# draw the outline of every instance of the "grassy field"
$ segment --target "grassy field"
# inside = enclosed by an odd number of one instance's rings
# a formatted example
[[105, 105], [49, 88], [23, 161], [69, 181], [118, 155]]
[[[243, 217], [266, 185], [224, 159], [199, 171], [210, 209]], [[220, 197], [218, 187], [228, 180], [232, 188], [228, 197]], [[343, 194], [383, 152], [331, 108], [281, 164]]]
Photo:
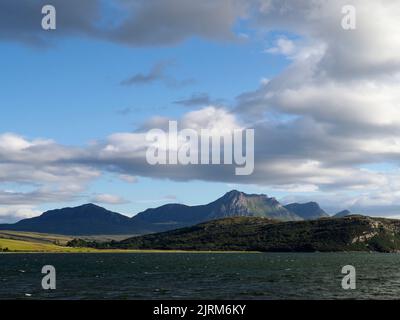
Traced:
[[[66, 244], [75, 238], [71, 236], [59, 235], [40, 233], [4, 230], [0, 230], [0, 252], [6, 249], [10, 252], [53, 252], [51, 253], [64, 252], [78, 253], [83, 252], [117, 252], [117, 250], [99, 250], [91, 248], [76, 248], [66, 247]], [[102, 241], [121, 240], [130, 236], [116, 235], [100, 235], [96, 236], [81, 236], [79, 237], [89, 241]], [[124, 250], [119, 250], [122, 252], [127, 252]]]
[[[72, 236], [60, 235], [30, 232], [16, 231], [0, 230], [0, 238], [19, 240], [26, 241], [30, 241], [44, 243], [49, 243], [53, 244], [56, 243], [60, 245], [64, 245], [76, 237]], [[77, 237], [85, 240], [92, 241], [108, 242], [112, 240], [119, 241], [128, 238], [132, 237], [134, 235], [93, 235], [91, 236], [81, 236]]]
[[0, 239], [7, 239], [18, 240], [37, 243], [50, 244], [66, 245], [67, 242], [72, 240], [74, 237], [60, 235], [56, 235], [40, 233], [27, 232], [15, 231], [0, 230]]
[[73, 239], [73, 237], [58, 235], [39, 233], [12, 231], [6, 231], [0, 230], [0, 251], [5, 251], [5, 249], [9, 252], [47, 252], [51, 253], [64, 252], [78, 253], [83, 252], [100, 252], [99, 250], [88, 248], [76, 248], [66, 247], [67, 242]]
[[28, 241], [10, 239], [0, 238], [0, 249], [2, 250], [7, 249], [7, 251], [16, 252], [94, 252], [99, 251], [94, 249], [86, 248], [71, 248], [54, 244], [48, 243]]
[[25, 253], [215, 253], [229, 253], [235, 251], [199, 251], [177, 250], [146, 250], [124, 249], [104, 249], [80, 248], [63, 247], [58, 245], [24, 241], [0, 238], [0, 249], [8, 248], [9, 252], [0, 252], [0, 254]]

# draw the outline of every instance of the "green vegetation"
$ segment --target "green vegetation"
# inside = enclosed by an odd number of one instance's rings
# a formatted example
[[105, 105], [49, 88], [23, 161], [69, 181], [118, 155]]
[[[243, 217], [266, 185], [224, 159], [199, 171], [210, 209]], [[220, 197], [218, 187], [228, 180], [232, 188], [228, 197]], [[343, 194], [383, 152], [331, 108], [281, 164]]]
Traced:
[[66, 244], [68, 247], [83, 248], [90, 248], [109, 249], [113, 249], [118, 242], [114, 240], [107, 242], [91, 241], [86, 239], [82, 239], [80, 238], [78, 239], [74, 239], [70, 241]]
[[344, 251], [366, 251], [395, 252], [400, 251], [400, 221], [381, 218], [373, 218], [362, 216], [350, 216], [342, 218], [326, 218], [318, 220], [293, 222], [279, 222], [265, 218], [245, 217], [237, 217], [217, 220], [190, 227], [167, 232], [130, 238], [119, 242], [114, 241], [105, 243], [89, 242], [82, 240], [75, 240], [68, 243], [69, 246], [85, 247], [87, 246], [98, 249], [142, 249], [165, 250], [200, 250], [207, 251], [211, 250], [282, 252]]

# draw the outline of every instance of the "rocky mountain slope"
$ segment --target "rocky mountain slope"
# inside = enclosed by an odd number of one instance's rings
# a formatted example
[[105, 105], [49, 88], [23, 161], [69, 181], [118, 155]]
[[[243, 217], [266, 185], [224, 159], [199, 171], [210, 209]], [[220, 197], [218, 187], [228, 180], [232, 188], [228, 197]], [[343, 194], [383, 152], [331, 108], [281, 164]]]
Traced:
[[270, 218], [282, 221], [297, 221], [302, 220], [302, 218], [284, 207], [274, 198], [270, 198], [264, 195], [247, 194], [234, 190], [227, 193], [217, 200], [205, 205], [193, 206], [188, 206], [180, 204], [169, 204], [156, 208], [147, 210], [133, 217], [131, 221], [142, 229], [155, 230], [159, 231], [177, 228], [196, 224], [202, 222], [228, 217], [241, 216]]

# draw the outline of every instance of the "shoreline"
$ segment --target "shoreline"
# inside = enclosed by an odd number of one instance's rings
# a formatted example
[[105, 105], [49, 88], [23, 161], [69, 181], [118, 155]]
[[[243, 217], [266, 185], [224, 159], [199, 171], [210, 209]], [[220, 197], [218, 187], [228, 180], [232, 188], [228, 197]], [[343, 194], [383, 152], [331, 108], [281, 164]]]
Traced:
[[400, 252], [391, 252], [369, 251], [315, 251], [311, 252], [303, 251], [284, 251], [280, 252], [270, 251], [262, 252], [264, 251], [220, 251], [192, 250], [176, 250], [142, 249], [144, 250], [136, 249], [125, 249], [127, 250], [119, 249], [108, 249], [95, 251], [90, 249], [87, 251], [30, 251], [18, 251], [0, 252], [0, 257], [3, 253], [4, 255], [11, 254], [122, 254], [143, 253], [148, 254], [157, 253], [170, 254], [179, 253], [202, 254], [238, 254], [236, 253], [245, 254], [261, 254], [265, 253], [270, 254], [326, 254], [345, 253], [352, 254], [356, 253], [371, 254], [399, 254]]
[[5, 254], [5, 255], [10, 254], [110, 254], [115, 253], [119, 254], [138, 253], [163, 253], [167, 254], [172, 253], [180, 253], [203, 254], [225, 254], [236, 253], [255, 254], [259, 254], [264, 252], [256, 251], [211, 251], [181, 250], [100, 250], [98, 251], [55, 251], [18, 251], [0, 252], [0, 255]]

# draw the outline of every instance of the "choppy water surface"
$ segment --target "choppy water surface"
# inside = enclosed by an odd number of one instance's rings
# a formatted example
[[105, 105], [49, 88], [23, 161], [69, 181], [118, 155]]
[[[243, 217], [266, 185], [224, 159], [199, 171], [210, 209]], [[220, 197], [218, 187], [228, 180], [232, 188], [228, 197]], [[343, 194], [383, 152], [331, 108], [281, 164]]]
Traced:
[[[18, 298], [23, 299], [251, 299], [398, 299], [400, 295], [400, 254], [354, 253], [218, 253], [137, 253], [105, 254], [0, 254], [0, 299]], [[341, 288], [341, 267], [351, 264], [357, 268], [357, 290], [346, 291]], [[46, 291], [41, 288], [41, 270], [43, 265], [54, 265], [57, 271], [57, 289], [53, 291]]]

